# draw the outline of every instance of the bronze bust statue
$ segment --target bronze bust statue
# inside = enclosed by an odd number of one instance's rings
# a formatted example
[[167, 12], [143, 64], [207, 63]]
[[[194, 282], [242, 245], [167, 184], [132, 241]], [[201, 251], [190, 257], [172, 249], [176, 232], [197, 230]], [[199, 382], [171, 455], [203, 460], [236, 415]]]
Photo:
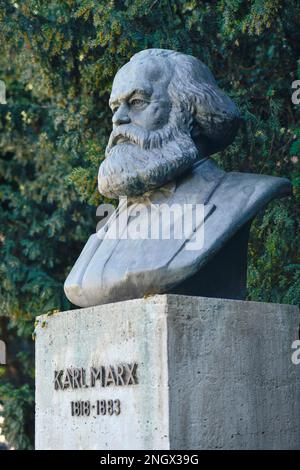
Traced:
[[[142, 297], [148, 294], [169, 293], [238, 299], [245, 299], [248, 237], [251, 221], [273, 198], [291, 194], [291, 185], [287, 179], [262, 175], [222, 171], [210, 156], [226, 147], [234, 140], [240, 120], [239, 111], [230, 98], [219, 89], [211, 73], [203, 63], [194, 57], [168, 50], [151, 49], [138, 52], [116, 73], [109, 102], [113, 113], [113, 127], [106, 151], [106, 157], [99, 169], [98, 187], [101, 194], [110, 198], [128, 197], [129, 208], [123, 221], [123, 233], [116, 237], [109, 236], [120, 222], [124, 210], [121, 202], [104, 227], [90, 237], [65, 282], [65, 292], [70, 301], [82, 307]], [[159, 215], [162, 207], [186, 207], [190, 205], [203, 207], [203, 219], [201, 223], [193, 223], [190, 230], [181, 237], [173, 238], [124, 236], [124, 231], [138, 225], [151, 229], [158, 215], [149, 218], [149, 211], [154, 207]], [[202, 228], [204, 241], [193, 249], [187, 249], [187, 243], [194, 243]], [[175, 223], [162, 219], [162, 223], [173, 227]]]

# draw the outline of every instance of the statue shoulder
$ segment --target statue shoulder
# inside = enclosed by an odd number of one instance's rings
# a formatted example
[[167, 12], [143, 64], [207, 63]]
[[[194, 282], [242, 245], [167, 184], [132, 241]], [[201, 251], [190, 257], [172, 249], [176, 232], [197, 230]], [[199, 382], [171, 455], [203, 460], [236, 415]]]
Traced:
[[227, 218], [231, 219], [233, 226], [239, 227], [254, 217], [259, 211], [264, 209], [273, 199], [291, 195], [292, 193], [292, 186], [289, 180], [285, 178], [257, 174], [253, 174], [234, 172], [225, 173], [218, 186], [210, 199], [210, 203], [212, 203], [224, 213]]
[[217, 206], [232, 205], [240, 203], [263, 207], [274, 198], [288, 196], [292, 194], [292, 186], [289, 180], [285, 178], [265, 175], [252, 173], [230, 172], [226, 172], [218, 167], [216, 163], [210, 158], [208, 161], [201, 165], [194, 168], [192, 172], [191, 178], [188, 182], [189, 192], [198, 191], [203, 193], [204, 189], [209, 196], [210, 201], [217, 204]]
[[250, 200], [259, 199], [263, 204], [263, 202], [267, 203], [274, 198], [288, 196], [292, 194], [292, 186], [290, 181], [286, 178], [266, 175], [235, 172], [227, 172], [221, 184], [228, 189], [229, 187], [235, 193], [241, 193], [249, 196]]

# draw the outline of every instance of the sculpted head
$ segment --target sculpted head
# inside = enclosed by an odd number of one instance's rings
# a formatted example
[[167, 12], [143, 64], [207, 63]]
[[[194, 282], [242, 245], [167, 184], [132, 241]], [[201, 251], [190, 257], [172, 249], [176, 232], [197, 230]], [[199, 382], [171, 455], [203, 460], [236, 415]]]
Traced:
[[122, 196], [137, 196], [162, 186], [186, 171], [198, 160], [223, 149], [232, 142], [237, 130], [239, 119], [239, 113], [233, 102], [218, 87], [208, 68], [200, 61], [194, 57], [173, 51], [158, 49], [147, 49], [136, 54], [117, 73], [114, 80], [109, 103], [113, 113], [113, 128], [106, 150], [106, 157], [99, 170], [98, 184], [100, 193], [108, 197], [115, 198]]

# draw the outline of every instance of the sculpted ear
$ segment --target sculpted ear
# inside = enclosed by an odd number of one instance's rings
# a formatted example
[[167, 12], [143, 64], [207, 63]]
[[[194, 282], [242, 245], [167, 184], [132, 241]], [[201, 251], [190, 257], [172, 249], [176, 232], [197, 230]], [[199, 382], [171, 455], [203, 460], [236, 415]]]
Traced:
[[193, 119], [192, 129], [191, 134], [191, 136], [201, 156], [205, 157], [210, 155], [215, 152], [212, 151], [212, 143], [207, 136], [203, 133], [203, 129], [195, 119]]
[[198, 148], [204, 152], [206, 156], [225, 149], [233, 141], [238, 129], [241, 119], [239, 110], [230, 98], [216, 86], [204, 83], [198, 85], [197, 91], [190, 95], [190, 100], [189, 107], [191, 110], [192, 119], [191, 128], [191, 135]]
[[209, 155], [224, 149], [233, 141], [239, 126], [240, 120], [240, 114], [238, 108], [230, 98], [219, 88], [210, 71], [201, 61], [189, 56], [183, 56], [179, 54], [176, 59], [177, 63], [174, 74], [169, 86], [169, 93], [177, 104], [178, 108], [185, 112], [185, 118], [190, 115], [191, 119], [188, 123], [191, 135], [199, 150], [205, 151], [205, 155]]

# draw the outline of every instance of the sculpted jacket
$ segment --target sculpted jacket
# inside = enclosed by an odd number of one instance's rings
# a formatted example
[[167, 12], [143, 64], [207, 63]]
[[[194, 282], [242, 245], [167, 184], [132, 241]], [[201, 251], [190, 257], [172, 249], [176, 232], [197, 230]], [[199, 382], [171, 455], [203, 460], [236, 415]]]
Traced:
[[[149, 218], [149, 208], [162, 204], [172, 205], [204, 205], [204, 223], [191, 225], [191, 231], [176, 239], [139, 239], [111, 237], [119, 220], [122, 208], [118, 208], [99, 232], [91, 235], [65, 282], [64, 289], [69, 300], [76, 305], [84, 307], [142, 297], [154, 293], [173, 293], [244, 299], [246, 290], [247, 246], [250, 225], [255, 215], [274, 198], [289, 195], [291, 191], [291, 185], [288, 179], [262, 175], [222, 171], [212, 159], [208, 158], [197, 163], [173, 184], [131, 203], [131, 209], [140, 202], [144, 204], [145, 209], [133, 217], [130, 216], [130, 206], [124, 229], [130, 230], [131, 224], [143, 226], [152, 224], [154, 220]], [[200, 229], [203, 237], [202, 246], [196, 243]]]

